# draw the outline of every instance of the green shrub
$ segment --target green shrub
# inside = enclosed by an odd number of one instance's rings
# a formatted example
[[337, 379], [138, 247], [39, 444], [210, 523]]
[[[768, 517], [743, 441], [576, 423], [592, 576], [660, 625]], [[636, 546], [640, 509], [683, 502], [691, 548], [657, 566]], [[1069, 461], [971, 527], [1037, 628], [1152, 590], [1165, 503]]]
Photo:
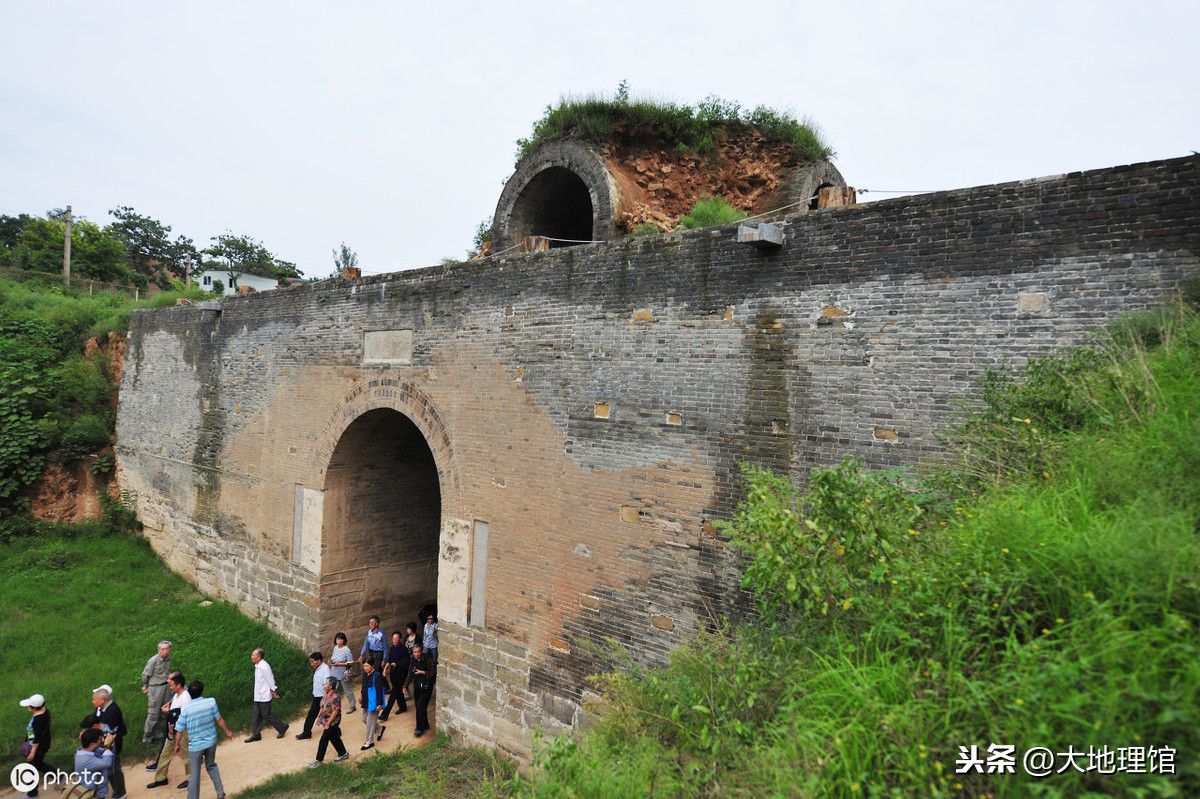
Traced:
[[1092, 344], [1031, 361], [1020, 381], [1006, 371], [991, 370], [983, 377], [981, 401], [947, 438], [959, 456], [952, 469], [943, 471], [940, 478], [959, 483], [958, 490], [974, 490], [987, 483], [1015, 477], [1035, 477], [1047, 473], [1047, 462], [1055, 457], [1067, 434], [1113, 428], [1128, 421], [1142, 419], [1162, 404], [1161, 389], [1148, 365], [1148, 348], [1161, 347], [1168, 353], [1178, 345], [1189, 347], [1195, 334], [1194, 312], [1181, 304], [1158, 311], [1134, 313], [1107, 327]]
[[90, 465], [88, 470], [94, 475], [100, 477], [106, 477], [112, 474], [115, 469], [115, 456], [113, 451], [109, 449], [98, 455]]
[[659, 235], [663, 232], [658, 226], [650, 222], [643, 222], [636, 225], [630, 233], [631, 236], [636, 237], [655, 235]]
[[47, 373], [47, 384], [54, 390], [54, 410], [101, 414], [111, 409], [114, 392], [108, 373], [108, 358], [97, 355], [91, 360], [81, 355], [72, 355]]
[[24, 509], [20, 494], [40, 476], [45, 454], [62, 444], [64, 462], [73, 462], [106, 446], [114, 427], [113, 394], [108, 358], [101, 353], [86, 359], [81, 352], [91, 336], [105, 343], [110, 332], [125, 333], [131, 311], [136, 307], [163, 307], [175, 304], [179, 298], [198, 300], [211, 296], [201, 289], [163, 292], [135, 303], [124, 293], [104, 292], [90, 294], [85, 290], [64, 291], [61, 287], [17, 282], [0, 277], [0, 517]]
[[734, 207], [721, 197], [704, 197], [696, 202], [688, 214], [681, 218], [678, 227], [683, 230], [687, 230], [729, 224], [745, 218], [746, 213]]
[[110, 427], [102, 417], [92, 414], [86, 414], [73, 420], [62, 436], [59, 446], [60, 455], [64, 463], [73, 463], [110, 444]]

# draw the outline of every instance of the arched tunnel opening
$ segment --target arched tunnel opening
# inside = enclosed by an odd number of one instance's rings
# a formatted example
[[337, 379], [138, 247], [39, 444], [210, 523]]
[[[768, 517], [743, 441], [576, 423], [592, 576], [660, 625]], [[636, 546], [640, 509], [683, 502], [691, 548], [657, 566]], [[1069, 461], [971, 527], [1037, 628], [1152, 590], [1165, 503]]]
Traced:
[[827, 182], [822, 182], [817, 187], [809, 200], [808, 205], [808, 210], [818, 210], [820, 207], [820, 195], [821, 191], [827, 188], [833, 188], [834, 184]]
[[541, 171], [524, 187], [513, 206], [510, 222], [513, 240], [518, 241], [526, 236], [546, 236], [551, 238], [550, 247], [572, 246], [576, 243], [594, 240], [594, 210], [589, 189], [580, 177], [567, 168], [555, 166]]
[[439, 477], [434, 457], [421, 431], [406, 415], [386, 407], [366, 412], [352, 422], [336, 445], [326, 473], [323, 513], [320, 635], [324, 645], [338, 632], [347, 632], [356, 653], [369, 615], [378, 615], [385, 632], [403, 631], [405, 623], [416, 621], [422, 608], [436, 606], [441, 513]]

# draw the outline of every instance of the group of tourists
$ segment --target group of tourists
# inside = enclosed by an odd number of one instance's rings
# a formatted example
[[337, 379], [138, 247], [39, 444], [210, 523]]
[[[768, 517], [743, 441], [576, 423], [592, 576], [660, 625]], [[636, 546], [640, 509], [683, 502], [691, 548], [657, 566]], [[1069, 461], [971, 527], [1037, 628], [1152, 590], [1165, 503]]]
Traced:
[[[378, 616], [372, 616], [357, 661], [353, 658], [345, 633], [336, 633], [329, 664], [319, 650], [310, 654], [309, 663], [313, 670], [311, 703], [298, 739], [312, 739], [315, 725], [322, 728], [315, 759], [310, 768], [320, 767], [331, 745], [337, 754], [336, 761], [344, 760], [349, 756], [342, 740], [341, 721], [343, 716], [355, 713], [361, 705], [365, 736], [361, 750], [369, 750], [384, 737], [393, 707], [399, 715], [408, 712], [407, 700], [411, 698], [415, 706], [415, 736], [420, 737], [429, 729], [428, 708], [436, 679], [437, 619], [430, 611], [420, 633], [415, 622], [408, 623], [403, 633], [397, 631], [386, 637]], [[361, 681], [358, 691], [354, 687], [356, 662], [361, 669]], [[286, 732], [286, 726], [277, 729], [280, 737]], [[343, 698], [349, 707], [343, 713]]]
[[[315, 725], [322, 729], [313, 768], [320, 766], [331, 745], [340, 761], [349, 757], [342, 739], [343, 699], [348, 705], [347, 716], [361, 707], [366, 736], [360, 750], [369, 750], [383, 738], [391, 712], [406, 714], [410, 697], [415, 705], [415, 737], [429, 730], [428, 708], [436, 680], [438, 626], [434, 612], [426, 610], [422, 628], [414, 622], [386, 637], [378, 616], [372, 616], [357, 660], [344, 633], [336, 634], [328, 663], [320, 650], [310, 654], [309, 663], [313, 670], [311, 703], [298, 739], [312, 739]], [[204, 684], [197, 679], [189, 683], [171, 664], [171, 642], [163, 640], [141, 674], [141, 689], [147, 698], [147, 713], [142, 742], [158, 746], [156, 756], [145, 768], [155, 774], [147, 789], [169, 785], [168, 772], [173, 759], [183, 759], [184, 779], [175, 787], [188, 790], [187, 799], [199, 799], [199, 770], [202, 763], [219, 799], [226, 797], [215, 758], [219, 727], [227, 738], [233, 737], [213, 697], [204, 697]], [[126, 799], [126, 785], [120, 756], [128, 730], [111, 686], [105, 683], [92, 691], [92, 710], [81, 720], [73, 770], [77, 783], [100, 799]], [[270, 725], [282, 739], [290, 726], [273, 714], [272, 703], [280, 694], [264, 650], [256, 647], [250, 655], [254, 670], [252, 728], [246, 743], [260, 741], [263, 724]], [[39, 776], [52, 769], [46, 764], [52, 737], [51, 714], [43, 694], [33, 694], [19, 703], [31, 713], [21, 751], [25, 760], [36, 768]], [[38, 797], [38, 783], [25, 796]]]

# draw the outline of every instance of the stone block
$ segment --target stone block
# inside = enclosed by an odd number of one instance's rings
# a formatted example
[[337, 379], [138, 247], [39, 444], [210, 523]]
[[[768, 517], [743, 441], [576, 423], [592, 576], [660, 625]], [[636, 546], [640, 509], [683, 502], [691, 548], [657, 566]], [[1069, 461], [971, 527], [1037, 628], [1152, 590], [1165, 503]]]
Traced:
[[776, 250], [782, 247], [784, 242], [784, 235], [782, 229], [777, 225], [766, 223], [759, 223], [755, 224], [742, 224], [738, 226], [736, 239], [738, 243], [750, 245], [759, 250]]
[[1018, 294], [1018, 302], [1017, 306], [1018, 312], [1027, 313], [1047, 313], [1050, 309], [1050, 295], [1046, 292], [1023, 292]]

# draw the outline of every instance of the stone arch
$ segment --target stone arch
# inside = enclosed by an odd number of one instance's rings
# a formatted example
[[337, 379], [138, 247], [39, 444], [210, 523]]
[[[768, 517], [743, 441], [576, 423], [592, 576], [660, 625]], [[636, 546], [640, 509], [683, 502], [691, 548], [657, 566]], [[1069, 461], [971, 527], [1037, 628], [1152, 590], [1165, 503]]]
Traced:
[[460, 496], [461, 485], [449, 434], [441, 417], [430, 398], [413, 383], [395, 378], [384, 377], [358, 384], [341, 399], [316, 439], [313, 453], [311, 473], [316, 477], [315, 482], [324, 482], [326, 470], [337, 444], [348, 427], [359, 417], [369, 411], [382, 408], [391, 408], [408, 417], [423, 435], [430, 448], [436, 464], [442, 489], [443, 513], [449, 509], [449, 503]]
[[782, 195], [784, 204], [796, 206], [788, 209], [787, 214], [805, 213], [815, 208], [815, 204], [809, 205], [820, 188], [828, 186], [839, 187], [847, 187], [846, 181], [838, 169], [828, 160], [820, 160], [803, 166], [790, 176], [783, 187]]
[[336, 631], [345, 631], [357, 640], [368, 615], [379, 615], [385, 631], [400, 629], [408, 621], [415, 620], [421, 607], [438, 604], [440, 552], [445, 526], [456, 500], [459, 485], [448, 434], [429, 398], [409, 382], [383, 377], [358, 386], [344, 397], [318, 438], [314, 465], [322, 496], [319, 641], [324, 645]]
[[[499, 251], [520, 243], [524, 236], [547, 235], [555, 238], [605, 241], [614, 237], [619, 213], [620, 197], [615, 180], [601, 156], [583, 142], [562, 141], [543, 145], [521, 160], [514, 173], [505, 184], [494, 214], [495, 250]], [[552, 246], [563, 246], [564, 242], [551, 242]]]

